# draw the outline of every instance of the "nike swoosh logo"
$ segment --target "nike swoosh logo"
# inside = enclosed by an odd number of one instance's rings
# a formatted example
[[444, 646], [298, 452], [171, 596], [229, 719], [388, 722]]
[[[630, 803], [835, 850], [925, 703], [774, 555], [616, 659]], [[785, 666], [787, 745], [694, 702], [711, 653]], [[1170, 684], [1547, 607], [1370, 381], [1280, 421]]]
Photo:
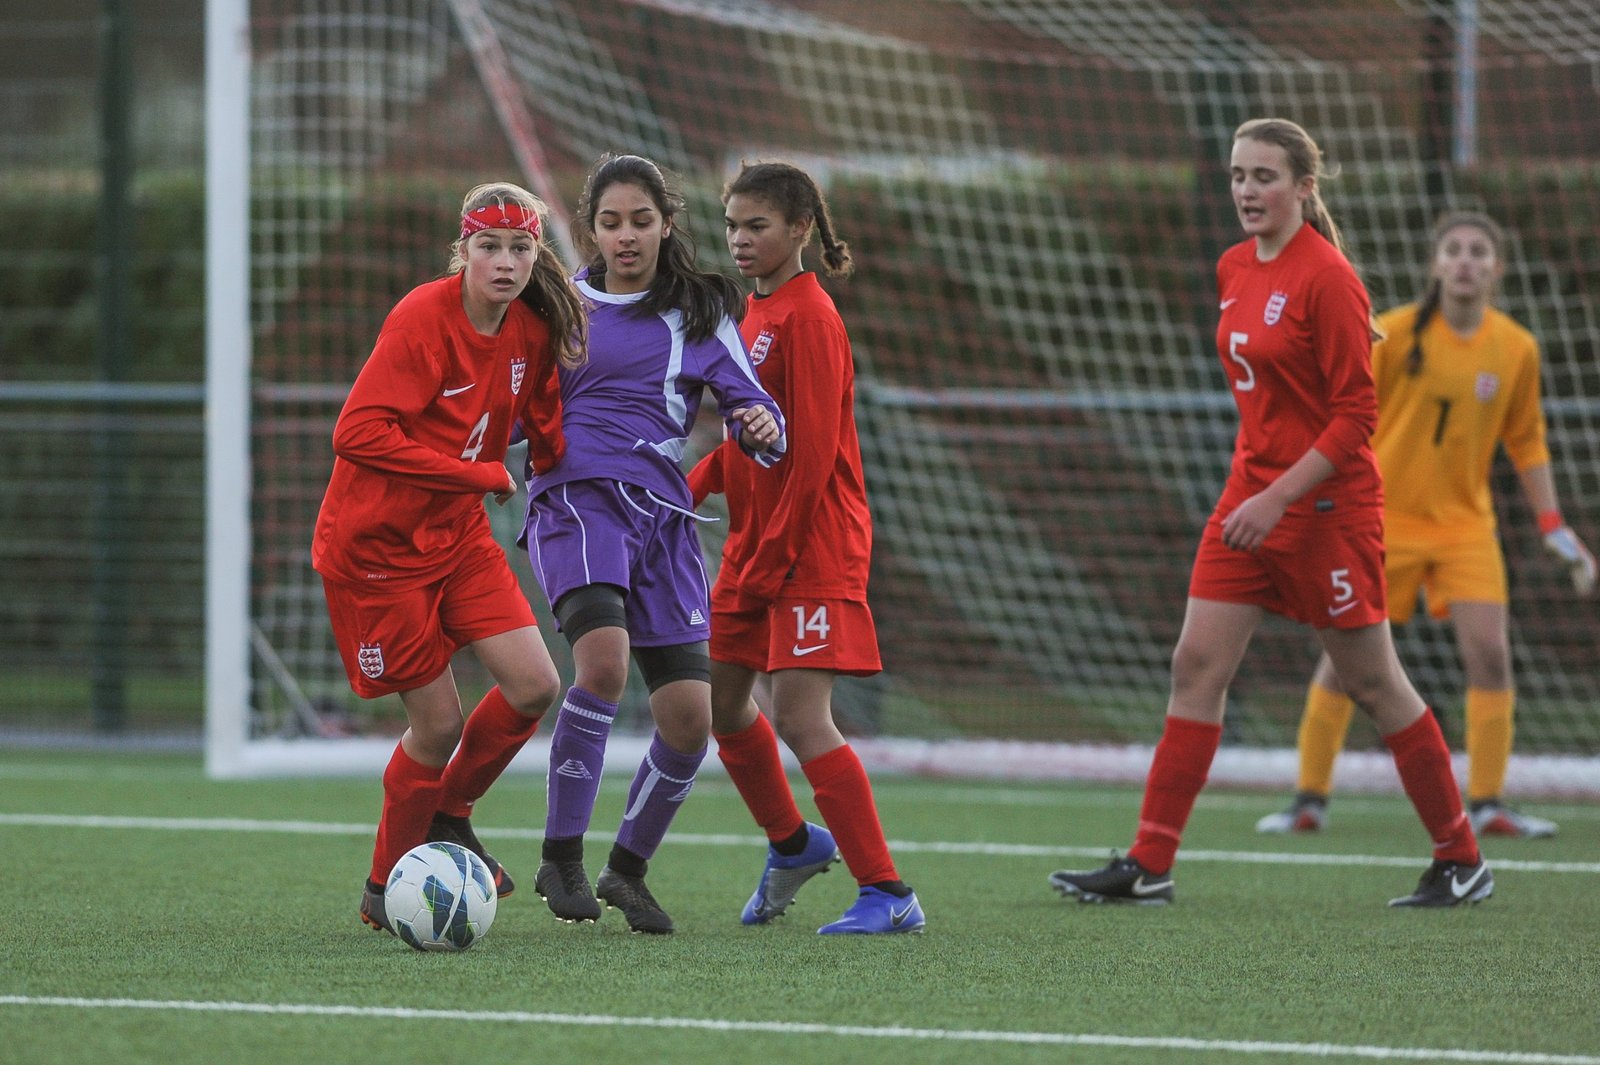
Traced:
[[897, 910], [891, 906], [890, 915], [892, 926], [897, 927], [904, 923], [906, 919], [910, 916], [915, 906], [915, 900], [907, 903], [905, 907], [901, 910]]
[[443, 397], [449, 397], [454, 396], [469, 390], [475, 387], [475, 382], [471, 384], [457, 388], [446, 388], [443, 392]]
[[1221, 302], [1220, 309], [1225, 310], [1237, 301], [1237, 298], [1231, 298]]
[[1163, 881], [1148, 885], [1141, 874], [1130, 887], [1135, 895], [1144, 896], [1155, 894], [1166, 889], [1168, 882]]
[[1466, 882], [1461, 882], [1453, 876], [1451, 883], [1451, 890], [1454, 897], [1460, 899], [1465, 897], [1483, 877], [1487, 869], [1486, 864], [1480, 864], [1474, 874]]
[[1329, 606], [1328, 613], [1330, 617], [1336, 617], [1359, 605], [1359, 601], [1353, 601], [1337, 608]]
[[826, 643], [810, 647], [804, 648], [797, 644], [792, 647], [792, 655], [796, 657], [802, 657], [808, 655], [825, 648], [830, 645]]

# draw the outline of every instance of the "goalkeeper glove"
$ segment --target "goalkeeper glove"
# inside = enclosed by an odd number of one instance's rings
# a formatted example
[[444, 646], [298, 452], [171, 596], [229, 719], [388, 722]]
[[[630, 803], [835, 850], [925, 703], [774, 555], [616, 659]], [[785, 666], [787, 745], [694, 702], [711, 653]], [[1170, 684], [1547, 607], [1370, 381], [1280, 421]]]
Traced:
[[1570, 527], [1562, 525], [1543, 536], [1546, 548], [1567, 566], [1573, 586], [1580, 595], [1587, 596], [1594, 590], [1597, 577], [1597, 564], [1594, 556], [1577, 537]]

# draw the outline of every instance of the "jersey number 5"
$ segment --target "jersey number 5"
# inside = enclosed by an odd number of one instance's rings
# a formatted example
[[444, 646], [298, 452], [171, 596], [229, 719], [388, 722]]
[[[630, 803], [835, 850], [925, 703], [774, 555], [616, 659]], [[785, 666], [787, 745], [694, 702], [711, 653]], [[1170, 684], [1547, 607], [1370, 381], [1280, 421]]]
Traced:
[[1241, 352], [1242, 347], [1248, 342], [1248, 334], [1231, 331], [1229, 339], [1229, 358], [1240, 366], [1244, 373], [1244, 379], [1233, 382], [1235, 389], [1242, 392], [1252, 391], [1256, 383], [1255, 375], [1252, 368]]

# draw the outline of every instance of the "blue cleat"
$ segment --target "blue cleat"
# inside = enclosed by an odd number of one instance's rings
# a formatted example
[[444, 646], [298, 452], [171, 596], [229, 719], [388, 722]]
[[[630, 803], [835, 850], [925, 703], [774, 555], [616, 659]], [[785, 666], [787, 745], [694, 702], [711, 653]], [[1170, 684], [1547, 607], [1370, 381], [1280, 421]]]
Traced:
[[900, 898], [874, 887], [862, 887], [856, 902], [836, 921], [819, 929], [819, 934], [876, 934], [922, 932], [926, 923], [923, 911], [915, 894]]
[[792, 856], [781, 855], [769, 845], [766, 865], [757, 888], [743, 909], [740, 921], [746, 925], [764, 924], [784, 914], [802, 886], [815, 875], [826, 872], [840, 857], [834, 838], [825, 827], [807, 822], [808, 840], [806, 847], [800, 854]]

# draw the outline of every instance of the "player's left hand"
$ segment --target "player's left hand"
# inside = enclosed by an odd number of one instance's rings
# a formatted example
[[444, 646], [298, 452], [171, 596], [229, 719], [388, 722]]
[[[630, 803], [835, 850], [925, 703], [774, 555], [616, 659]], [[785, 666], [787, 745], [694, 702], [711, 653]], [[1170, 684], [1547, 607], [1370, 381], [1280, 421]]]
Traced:
[[730, 417], [741, 424], [741, 443], [750, 450], [765, 451], [779, 440], [780, 432], [777, 420], [764, 406], [758, 405], [748, 408], [738, 408], [732, 411]]
[[1569, 526], [1563, 525], [1546, 534], [1544, 541], [1546, 548], [1567, 566], [1574, 589], [1582, 596], [1589, 596], [1595, 589], [1597, 577], [1597, 565], [1595, 557], [1576, 535]]
[[503, 489], [495, 492], [493, 497], [497, 505], [503, 506], [516, 496], [517, 488], [515, 479], [508, 468], [505, 472], [507, 484]]
[[1262, 492], [1248, 498], [1224, 518], [1222, 524], [1222, 542], [1231, 549], [1252, 552], [1261, 546], [1283, 515], [1285, 508], [1266, 493]]

